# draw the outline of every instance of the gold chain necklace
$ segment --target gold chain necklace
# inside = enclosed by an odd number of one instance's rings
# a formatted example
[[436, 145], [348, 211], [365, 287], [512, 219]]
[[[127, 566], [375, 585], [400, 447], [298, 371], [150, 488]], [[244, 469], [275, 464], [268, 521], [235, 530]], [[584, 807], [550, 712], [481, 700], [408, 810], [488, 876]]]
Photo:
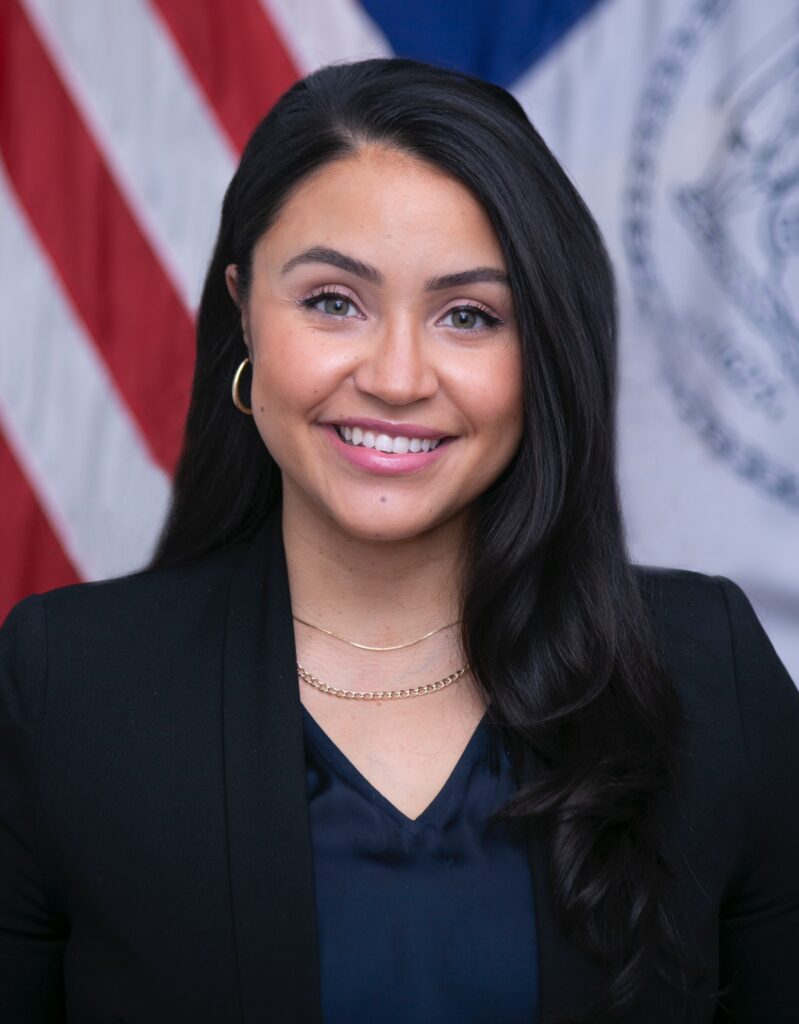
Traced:
[[296, 615], [292, 615], [295, 620], [315, 630], [351, 646], [363, 650], [377, 652], [401, 650], [416, 645], [442, 631], [458, 624], [461, 620], [439, 627], [416, 639], [395, 645], [385, 646], [373, 646], [351, 641], [344, 638], [330, 630], [307, 621]]
[[353, 691], [340, 688], [324, 683], [305, 669], [297, 662], [298, 675], [304, 681], [320, 691], [334, 696], [348, 699], [363, 700], [400, 699], [424, 695], [443, 689], [460, 679], [470, 668], [468, 663], [453, 673], [433, 683], [406, 689], [383, 691]]

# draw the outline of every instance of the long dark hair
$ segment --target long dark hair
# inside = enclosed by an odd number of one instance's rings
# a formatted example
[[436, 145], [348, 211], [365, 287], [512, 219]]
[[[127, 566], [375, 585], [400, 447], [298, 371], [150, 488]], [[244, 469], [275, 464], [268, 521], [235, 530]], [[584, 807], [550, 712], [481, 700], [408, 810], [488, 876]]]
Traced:
[[552, 890], [573, 942], [612, 968], [613, 982], [592, 1021], [614, 1012], [634, 998], [654, 972], [673, 962], [677, 940], [667, 896], [668, 879], [653, 825], [652, 803], [673, 777], [680, 713], [676, 695], [661, 669], [638, 585], [626, 552], [615, 478], [615, 304], [612, 272], [598, 229], [582, 201], [520, 107], [505, 90], [462, 74], [400, 59], [378, 59], [323, 68], [291, 87], [254, 131], [224, 199], [219, 235], [204, 287], [198, 318], [196, 370], [183, 450], [176, 476], [172, 509], [153, 564], [159, 566], [189, 559], [253, 534], [280, 499], [280, 474], [252, 423], [230, 403], [230, 381], [245, 352], [239, 313], [224, 284], [225, 266], [237, 264], [240, 299], [247, 299], [253, 246], [274, 221], [293, 188], [310, 172], [371, 142], [396, 147], [442, 168], [472, 191], [493, 223], [506, 259], [522, 345], [526, 428], [512, 464], [473, 508], [463, 596], [463, 644], [497, 721], [540, 757], [543, 767], [502, 812], [522, 828], [543, 830], [549, 845]]

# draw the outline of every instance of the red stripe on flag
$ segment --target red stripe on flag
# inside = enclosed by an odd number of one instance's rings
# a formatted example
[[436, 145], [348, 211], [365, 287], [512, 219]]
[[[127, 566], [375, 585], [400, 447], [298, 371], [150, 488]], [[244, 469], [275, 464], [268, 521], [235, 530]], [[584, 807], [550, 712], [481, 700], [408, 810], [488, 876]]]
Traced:
[[180, 446], [194, 359], [193, 329], [190, 317], [112, 179], [98, 149], [56, 73], [34, 29], [16, 0], [0, 0], [0, 146], [11, 180], [34, 231], [49, 254], [78, 313], [109, 366], [157, 461], [167, 468], [174, 466]]
[[223, 4], [199, 4], [194, 0], [153, 0], [180, 46], [225, 130], [239, 153], [255, 126], [277, 99], [299, 76], [298, 72], [264, 10], [257, 0], [228, 0]]
[[4, 568], [0, 575], [0, 623], [4, 619], [11, 607], [26, 594], [43, 591], [59, 586], [77, 582], [78, 575], [60, 545], [34, 494], [1, 433], [0, 434], [0, 489], [4, 497], [0, 504], [0, 562]]

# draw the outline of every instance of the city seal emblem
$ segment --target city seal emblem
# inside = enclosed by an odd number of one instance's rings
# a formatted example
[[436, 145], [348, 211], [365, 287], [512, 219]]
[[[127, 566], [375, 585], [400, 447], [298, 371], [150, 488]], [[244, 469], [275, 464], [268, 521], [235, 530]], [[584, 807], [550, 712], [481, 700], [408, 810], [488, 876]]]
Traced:
[[624, 193], [624, 238], [626, 258], [637, 305], [658, 344], [663, 376], [681, 415], [704, 445], [740, 478], [799, 513], [799, 22], [793, 0], [758, 5], [741, 0], [697, 0], [667, 38], [652, 67], [637, 110]]

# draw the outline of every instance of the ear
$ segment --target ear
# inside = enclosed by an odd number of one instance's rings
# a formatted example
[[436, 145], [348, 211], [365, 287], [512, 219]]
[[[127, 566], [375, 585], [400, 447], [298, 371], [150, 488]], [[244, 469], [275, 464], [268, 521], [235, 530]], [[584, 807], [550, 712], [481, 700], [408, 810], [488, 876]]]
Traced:
[[227, 288], [231, 298], [236, 305], [239, 306], [238, 289], [238, 279], [237, 266], [234, 264], [229, 264], [225, 270], [225, 280]]
[[242, 332], [244, 341], [251, 359], [252, 355], [249, 337], [246, 309], [242, 309], [239, 301], [238, 286], [238, 276], [236, 264], [229, 264], [225, 270], [225, 280], [227, 288], [231, 298], [240, 311], [241, 317]]

